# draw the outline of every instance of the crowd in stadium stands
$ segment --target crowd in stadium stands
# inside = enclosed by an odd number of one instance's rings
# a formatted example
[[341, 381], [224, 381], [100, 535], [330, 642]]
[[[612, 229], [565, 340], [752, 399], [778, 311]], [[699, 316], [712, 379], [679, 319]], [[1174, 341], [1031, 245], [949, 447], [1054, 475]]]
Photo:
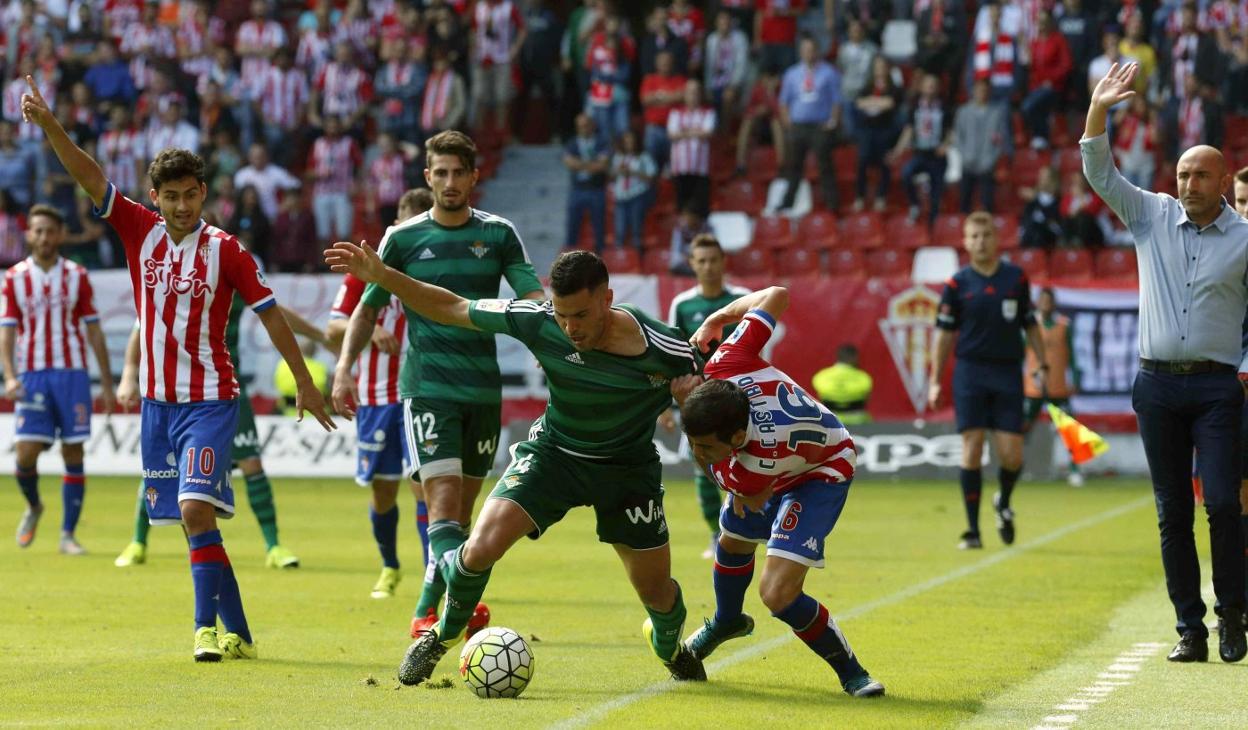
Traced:
[[740, 271], [908, 272], [910, 250], [929, 243], [959, 245], [961, 214], [979, 208], [995, 213], [1004, 247], [1034, 273], [1128, 272], [1134, 267], [1100, 248], [1129, 240], [1081, 178], [1077, 145], [1090, 88], [1114, 62], [1139, 62], [1139, 94], [1110, 120], [1118, 164], [1128, 179], [1148, 189], [1174, 191], [1173, 161], [1181, 150], [1200, 142], [1221, 146], [1236, 167], [1248, 156], [1248, 0], [998, 0], [672, 0], [660, 3], [595, 0], [0, 0], [0, 266], [23, 257], [24, 212], [34, 202], [52, 203], [72, 222], [68, 255], [94, 268], [121, 265], [115, 245], [34, 128], [21, 123], [18, 101], [30, 74], [74, 138], [101, 161], [109, 178], [130, 196], [145, 200], [147, 162], [167, 145], [197, 149], [210, 164], [211, 216], [250, 243], [272, 269], [316, 271], [324, 242], [378, 232], [393, 220], [397, 199], [408, 186], [422, 184], [422, 141], [443, 128], [470, 129], [481, 145], [484, 177], [492, 173], [505, 140], [561, 141], [570, 179], [566, 244], [604, 250], [615, 268], [661, 272], [684, 267], [683, 247], [714, 212], [740, 211], [754, 217], [754, 243], [732, 259]]

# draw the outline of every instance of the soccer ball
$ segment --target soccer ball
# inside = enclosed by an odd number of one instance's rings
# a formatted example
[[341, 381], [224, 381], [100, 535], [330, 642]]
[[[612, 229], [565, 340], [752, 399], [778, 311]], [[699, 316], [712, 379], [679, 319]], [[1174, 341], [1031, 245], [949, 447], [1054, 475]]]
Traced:
[[532, 651], [526, 641], [514, 631], [500, 627], [490, 627], [475, 633], [466, 643], [461, 653], [459, 671], [467, 687], [481, 698], [517, 698], [527, 686], [534, 673], [534, 659]]

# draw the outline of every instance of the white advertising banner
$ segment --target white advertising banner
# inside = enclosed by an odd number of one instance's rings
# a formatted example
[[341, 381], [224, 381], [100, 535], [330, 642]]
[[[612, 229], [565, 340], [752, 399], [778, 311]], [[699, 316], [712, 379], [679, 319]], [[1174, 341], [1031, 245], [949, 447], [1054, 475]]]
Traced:
[[1076, 394], [1072, 400], [1074, 413], [1131, 413], [1131, 389], [1138, 366], [1138, 290], [1055, 288], [1055, 294], [1058, 310], [1071, 320], [1071, 346], [1076, 378]]

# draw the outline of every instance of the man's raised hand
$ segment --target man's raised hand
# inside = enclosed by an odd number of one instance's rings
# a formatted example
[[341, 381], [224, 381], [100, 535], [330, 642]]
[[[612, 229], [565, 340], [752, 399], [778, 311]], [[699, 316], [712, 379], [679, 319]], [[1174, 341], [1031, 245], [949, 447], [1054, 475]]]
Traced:
[[1137, 63], [1130, 63], [1122, 65], [1115, 63], [1110, 68], [1106, 76], [1098, 82], [1092, 93], [1091, 104], [1106, 110], [1123, 101], [1135, 96], [1134, 83], [1139, 67]]
[[333, 272], [348, 273], [366, 283], [374, 283], [380, 280], [386, 268], [377, 253], [362, 240], [358, 246], [348, 242], [338, 242], [324, 251], [324, 260]]

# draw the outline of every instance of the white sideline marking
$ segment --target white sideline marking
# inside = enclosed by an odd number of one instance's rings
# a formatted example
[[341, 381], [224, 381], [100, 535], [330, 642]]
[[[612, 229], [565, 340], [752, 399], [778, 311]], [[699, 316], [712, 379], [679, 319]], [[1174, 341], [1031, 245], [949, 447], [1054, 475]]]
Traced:
[[[853, 607], [833, 617], [840, 622], [860, 617], [877, 609], [897, 604], [960, 579], [982, 571], [1017, 556], [1056, 541], [1070, 534], [1115, 518], [1155, 501], [1152, 495], [1131, 501], [1101, 513], [1067, 525], [1019, 546], [993, 554], [978, 561], [922, 582], [914, 584], [888, 595]], [[681, 684], [670, 680], [664, 680], [592, 707], [575, 716], [551, 725], [552, 730], [564, 730], [588, 726], [615, 711], [645, 699], [664, 694], [678, 688]], [[791, 631], [738, 651], [705, 666], [709, 673], [719, 671], [773, 650], [795, 639]], [[1086, 704], [1081, 706], [1060, 709], [1087, 710]]]
[[[1086, 712], [1095, 704], [1103, 701], [1119, 687], [1130, 685], [1135, 673], [1139, 671], [1143, 662], [1157, 655], [1166, 646], [1156, 642], [1138, 642], [1130, 649], [1117, 656], [1105, 671], [1098, 674], [1099, 679], [1090, 686], [1084, 687], [1061, 703], [1054, 705], [1053, 709], [1067, 712]], [[1031, 730], [1047, 730], [1059, 722], [1074, 725], [1079, 719], [1078, 714], [1048, 715]]]

